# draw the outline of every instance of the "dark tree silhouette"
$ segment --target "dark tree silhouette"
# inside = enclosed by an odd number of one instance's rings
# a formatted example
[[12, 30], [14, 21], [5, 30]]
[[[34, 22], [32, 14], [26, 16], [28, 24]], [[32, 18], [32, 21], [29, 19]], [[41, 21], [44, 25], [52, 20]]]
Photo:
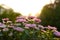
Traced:
[[[49, 4], [44, 6], [41, 13], [39, 17], [42, 21], [41, 24], [45, 26], [45, 25], [48, 26], [46, 25], [56, 26], [58, 29], [59, 31], [60, 27], [60, 0], [55, 0], [54, 4]], [[58, 2], [57, 3], [57, 1], [58, 1]]]
[[14, 22], [17, 16], [20, 16], [21, 14], [17, 12], [14, 12], [12, 8], [7, 9], [2, 6], [4, 5], [0, 5], [0, 21], [1, 23], [3, 18], [8, 18], [12, 21]]

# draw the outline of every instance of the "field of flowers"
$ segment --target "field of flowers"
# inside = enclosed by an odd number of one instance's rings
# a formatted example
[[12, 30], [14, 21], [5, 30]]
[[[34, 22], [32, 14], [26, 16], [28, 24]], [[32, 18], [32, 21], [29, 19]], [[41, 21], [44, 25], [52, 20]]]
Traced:
[[57, 29], [56, 27], [53, 27], [49, 25], [45, 27], [39, 23], [42, 21], [38, 18], [33, 16], [27, 16], [29, 17], [23, 16], [18, 16], [17, 18], [16, 16], [16, 21], [13, 23], [12, 24], [12, 20], [11, 22], [8, 18], [3, 18], [1, 23], [0, 21], [0, 40], [60, 40], [60, 33]]

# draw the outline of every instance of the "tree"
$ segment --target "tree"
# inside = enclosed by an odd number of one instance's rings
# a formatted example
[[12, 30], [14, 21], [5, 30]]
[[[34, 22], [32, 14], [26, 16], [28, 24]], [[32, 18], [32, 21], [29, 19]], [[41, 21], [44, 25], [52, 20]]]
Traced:
[[54, 14], [53, 16], [54, 12], [54, 8], [53, 10], [51, 7], [52, 4], [51, 4], [44, 6], [44, 8], [42, 10], [41, 15], [40, 13], [40, 18], [42, 21], [43, 22], [40, 24], [46, 25], [50, 25], [48, 24], [52, 25], [52, 22], [49, 20], [53, 20]]
[[41, 24], [45, 26], [45, 25], [48, 26], [46, 25], [56, 26], [58, 29], [59, 31], [60, 25], [60, 2], [56, 2], [55, 0], [54, 4], [49, 4], [44, 6], [41, 13], [39, 17], [42, 21]]
[[0, 21], [1, 23], [3, 18], [9, 18], [13, 23], [15, 21], [16, 17], [22, 15], [20, 13], [16, 12], [14, 12], [12, 8], [7, 9], [0, 5]]

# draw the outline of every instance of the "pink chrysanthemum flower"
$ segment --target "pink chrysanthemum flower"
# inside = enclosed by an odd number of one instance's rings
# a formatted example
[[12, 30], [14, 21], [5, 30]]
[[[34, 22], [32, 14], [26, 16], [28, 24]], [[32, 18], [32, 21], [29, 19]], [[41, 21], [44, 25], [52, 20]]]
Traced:
[[53, 33], [56, 37], [60, 37], [60, 32], [56, 31]]
[[34, 18], [34, 20], [36, 23], [40, 23], [42, 21], [40, 19], [36, 18]]
[[15, 19], [25, 19], [27, 17], [25, 16], [19, 16]]
[[48, 29], [57, 30], [57, 28], [55, 27], [49, 26], [48, 24]]
[[36, 27], [36, 24], [25, 24], [25, 27], [29, 27], [33, 28]]
[[39, 25], [37, 26], [41, 29], [43, 29], [45, 28], [41, 25]]
[[6, 21], [10, 20], [8, 19], [10, 18], [4, 18], [1, 20]]
[[16, 22], [26, 22], [26, 20], [24, 19], [17, 19]]
[[20, 27], [14, 27], [13, 29], [17, 31], [22, 32], [24, 31], [24, 29]]
[[0, 28], [5, 28], [7, 26], [2, 23], [0, 23]]

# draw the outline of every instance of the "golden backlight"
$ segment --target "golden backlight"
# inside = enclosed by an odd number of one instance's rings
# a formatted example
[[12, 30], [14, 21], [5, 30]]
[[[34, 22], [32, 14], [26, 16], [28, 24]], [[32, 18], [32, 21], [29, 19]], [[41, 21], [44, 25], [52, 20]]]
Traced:
[[[33, 16], [35, 16], [36, 13], [40, 13], [42, 8], [43, 8], [43, 6], [50, 3], [52, 1], [48, 0], [0, 0], [0, 4], [4, 4], [12, 8], [13, 9], [15, 10], [13, 11], [19, 12], [23, 15], [28, 16], [30, 14]], [[53, 0], [53, 1], [54, 1], [55, 0]]]

